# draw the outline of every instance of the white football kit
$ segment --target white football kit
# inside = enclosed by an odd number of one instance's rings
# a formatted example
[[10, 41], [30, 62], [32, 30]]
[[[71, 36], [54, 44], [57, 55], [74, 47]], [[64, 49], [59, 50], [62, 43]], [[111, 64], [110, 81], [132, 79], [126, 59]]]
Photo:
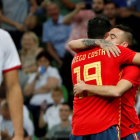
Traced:
[[2, 77], [2, 73], [5, 73], [12, 70], [20, 68], [21, 66], [20, 60], [15, 46], [13, 41], [11, 37], [8, 32], [1, 29], [0, 30], [0, 83], [1, 85]]

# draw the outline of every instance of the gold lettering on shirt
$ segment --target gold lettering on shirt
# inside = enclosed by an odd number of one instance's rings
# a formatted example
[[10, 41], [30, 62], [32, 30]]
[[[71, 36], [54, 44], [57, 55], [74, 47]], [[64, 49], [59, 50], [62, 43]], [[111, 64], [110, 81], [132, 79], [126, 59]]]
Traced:
[[72, 61], [72, 64], [78, 62], [88, 59], [94, 58], [95, 57], [102, 56], [106, 54], [106, 51], [102, 49], [100, 49], [95, 51], [94, 51], [87, 54], [79, 55], [74, 57]]
[[[102, 85], [101, 72], [101, 62], [96, 62], [92, 63], [84, 65], [84, 81], [88, 81], [96, 79], [95, 80], [97, 81], [97, 85]], [[91, 74], [90, 76], [89, 72], [89, 69], [92, 69], [90, 68], [95, 68], [95, 74]]]

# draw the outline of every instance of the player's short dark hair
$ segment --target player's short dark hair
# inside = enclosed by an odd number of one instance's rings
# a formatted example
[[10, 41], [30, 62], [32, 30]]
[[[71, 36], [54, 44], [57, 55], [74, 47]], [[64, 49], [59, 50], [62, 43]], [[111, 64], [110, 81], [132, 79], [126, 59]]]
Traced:
[[49, 53], [48, 53], [46, 50], [41, 52], [37, 55], [36, 60], [36, 61], [43, 57], [44, 57], [50, 61], [52, 60], [52, 58]]
[[121, 24], [120, 25], [116, 25], [115, 28], [117, 28], [123, 31], [128, 32], [132, 34], [133, 34], [133, 31], [127, 26], [125, 26]]
[[0, 0], [0, 10], [2, 10], [3, 9], [3, 5], [2, 0]]
[[116, 27], [114, 28], [121, 29], [119, 30], [124, 31], [126, 40], [128, 41], [129, 45], [132, 45], [133, 37], [133, 31], [127, 26], [125, 26], [121, 24], [121, 25], [114, 26]]
[[97, 17], [93, 18], [88, 21], [88, 25], [87, 30], [88, 30], [87, 32], [88, 38], [95, 39], [103, 39], [106, 33], [110, 31], [111, 27], [111, 25], [108, 19], [104, 17]]

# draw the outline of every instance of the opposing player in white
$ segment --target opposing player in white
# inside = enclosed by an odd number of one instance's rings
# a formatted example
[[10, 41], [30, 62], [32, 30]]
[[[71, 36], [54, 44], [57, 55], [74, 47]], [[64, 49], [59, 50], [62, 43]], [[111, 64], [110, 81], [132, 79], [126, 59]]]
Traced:
[[0, 29], [0, 85], [2, 80], [2, 75], [3, 73], [3, 78], [6, 88], [7, 98], [10, 110], [11, 116], [13, 123], [15, 132], [13, 140], [23, 140], [23, 100], [21, 90], [18, 79], [18, 71], [17, 69], [21, 66], [17, 51], [16, 50], [15, 46], [8, 32], [4, 31], [5, 30]]

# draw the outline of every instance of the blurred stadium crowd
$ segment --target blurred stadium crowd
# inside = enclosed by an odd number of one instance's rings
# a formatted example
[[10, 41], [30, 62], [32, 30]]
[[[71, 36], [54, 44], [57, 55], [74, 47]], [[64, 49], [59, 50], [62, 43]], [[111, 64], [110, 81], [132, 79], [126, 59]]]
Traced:
[[[113, 27], [119, 24], [122, 24], [130, 27], [133, 31], [134, 39], [132, 49], [136, 51], [140, 51], [140, 0], [68, 0], [2, 0], [3, 6], [3, 10], [0, 19], [0, 27], [9, 32], [14, 41], [20, 56], [22, 67], [19, 71], [19, 81], [23, 92], [24, 102], [24, 120], [25, 140], [58, 139], [68, 139], [71, 132], [72, 107], [73, 95], [73, 89], [71, 75], [71, 60], [73, 59], [74, 53], [68, 48], [68, 42], [75, 39], [86, 38], [87, 21], [92, 18], [98, 16], [104, 16], [109, 19]], [[2, 140], [10, 140], [14, 134], [13, 125], [11, 121], [9, 109], [6, 98], [4, 83], [0, 89], [1, 113], [0, 117]], [[136, 111], [140, 117], [140, 92], [139, 90], [136, 99]]]

